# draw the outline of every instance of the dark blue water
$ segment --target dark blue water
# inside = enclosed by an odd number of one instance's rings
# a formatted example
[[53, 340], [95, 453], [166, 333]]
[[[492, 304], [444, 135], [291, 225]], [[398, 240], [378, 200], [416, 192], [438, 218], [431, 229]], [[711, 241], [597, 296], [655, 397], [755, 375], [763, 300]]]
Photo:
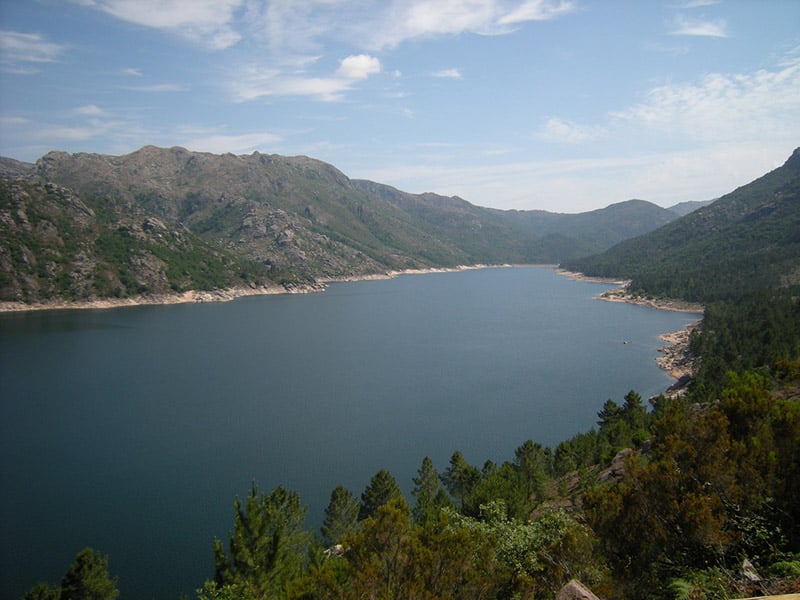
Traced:
[[228, 540], [234, 497], [246, 495], [253, 480], [266, 492], [281, 484], [298, 491], [309, 508], [308, 527], [318, 527], [331, 490], [342, 483], [359, 495], [377, 470], [388, 468], [407, 493], [423, 457], [430, 456], [441, 472], [456, 448], [480, 468], [485, 460], [512, 460], [514, 449], [528, 438], [553, 447], [560, 441], [591, 428], [604, 401], [637, 389], [645, 398], [663, 391], [672, 381], [655, 364], [660, 333], [677, 330], [697, 316], [592, 300], [606, 285], [572, 281], [544, 268], [503, 268], [332, 285], [323, 295], [250, 297], [223, 304], [140, 307], [101, 311], [58, 311], [0, 316], [1, 466], [0, 524], [3, 539], [0, 575], [4, 597], [17, 598], [39, 579], [56, 584], [78, 551], [88, 545], [110, 556], [110, 573], [118, 575], [122, 598], [173, 599], [189, 594], [213, 573], [212, 539]]

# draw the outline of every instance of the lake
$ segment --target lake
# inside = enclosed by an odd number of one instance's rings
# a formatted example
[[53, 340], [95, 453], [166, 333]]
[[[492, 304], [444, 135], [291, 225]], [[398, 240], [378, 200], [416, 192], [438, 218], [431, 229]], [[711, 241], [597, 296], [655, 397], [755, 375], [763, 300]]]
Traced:
[[538, 266], [399, 276], [395, 279], [334, 284], [322, 294], [245, 297], [229, 303], [134, 307], [118, 309], [35, 312], [0, 315], [0, 363], [2, 488], [0, 520], [4, 542], [0, 570], [4, 598], [18, 598], [38, 580], [57, 584], [76, 553], [87, 545], [109, 555], [109, 571], [119, 577], [120, 598], [177, 600], [213, 576], [212, 540], [227, 538], [233, 523], [233, 499], [247, 494], [253, 481], [266, 493], [281, 484], [298, 492], [309, 508], [307, 525], [318, 528], [332, 488], [342, 483], [359, 495], [381, 467], [391, 471], [407, 495], [423, 458], [429, 455], [441, 473], [455, 449], [480, 468], [485, 460], [512, 461], [514, 449], [528, 439], [550, 446], [594, 426], [597, 412], [609, 397], [619, 403], [631, 388], [646, 398], [661, 392], [673, 381], [656, 365], [658, 334], [679, 329], [698, 316], [591, 299], [610, 285], [575, 281]]

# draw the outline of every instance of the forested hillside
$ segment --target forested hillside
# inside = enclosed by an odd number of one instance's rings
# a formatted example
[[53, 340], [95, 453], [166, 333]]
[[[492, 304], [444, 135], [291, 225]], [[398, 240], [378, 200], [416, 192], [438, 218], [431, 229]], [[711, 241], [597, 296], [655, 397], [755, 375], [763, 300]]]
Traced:
[[704, 302], [736, 298], [762, 289], [793, 286], [800, 283], [800, 148], [781, 167], [700, 209], [651, 233], [622, 242], [602, 254], [562, 262], [565, 268], [595, 276], [622, 278], [632, 280], [629, 289], [632, 293]]

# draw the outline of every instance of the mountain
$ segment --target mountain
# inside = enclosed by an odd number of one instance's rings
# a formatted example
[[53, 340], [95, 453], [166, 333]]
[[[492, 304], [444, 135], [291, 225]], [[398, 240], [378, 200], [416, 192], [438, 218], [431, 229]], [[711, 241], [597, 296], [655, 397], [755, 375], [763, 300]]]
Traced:
[[708, 200], [704, 201], [687, 201], [679, 203], [669, 207], [668, 210], [680, 216], [684, 216], [698, 209], [711, 204], [714, 200]]
[[496, 211], [509, 224], [536, 238], [535, 244], [535, 252], [547, 257], [546, 262], [556, 262], [599, 252], [623, 240], [644, 234], [675, 219], [676, 215], [668, 210], [642, 200], [630, 200], [611, 205], [605, 208], [577, 214], [552, 213], [538, 210], [526, 211]]
[[652, 230], [676, 215], [643, 201], [631, 201], [575, 216], [538, 211], [503, 211], [475, 206], [462, 199], [431, 194], [410, 194], [376, 182], [352, 180], [332, 165], [303, 156], [213, 154], [148, 146], [124, 156], [78, 153], [50, 152], [33, 164], [0, 159], [0, 291], [0, 300], [34, 301], [59, 298], [80, 299], [262, 285], [269, 282], [287, 285], [313, 283], [321, 279], [353, 277], [395, 270], [477, 264], [553, 262], [606, 249], [618, 241]]
[[[411, 194], [386, 185], [364, 180], [354, 180], [353, 184], [394, 205], [425, 223], [426, 229], [438, 238], [466, 250], [478, 262], [528, 262], [553, 263], [569, 258], [596, 253], [626, 239], [652, 230], [675, 219], [676, 215], [649, 202], [633, 200], [612, 205], [603, 209], [577, 214], [554, 213], [540, 210], [502, 210], [479, 207], [457, 197], [446, 197], [431, 193]], [[521, 259], [509, 258], [516, 255]]]
[[800, 147], [781, 167], [697, 210], [648, 234], [622, 242], [599, 255], [564, 261], [563, 267], [590, 275], [631, 279], [631, 291], [649, 295], [700, 301], [734, 298], [765, 288], [787, 287], [800, 284]]
[[17, 178], [28, 176], [33, 171], [34, 165], [32, 164], [5, 157], [0, 157], [0, 177]]

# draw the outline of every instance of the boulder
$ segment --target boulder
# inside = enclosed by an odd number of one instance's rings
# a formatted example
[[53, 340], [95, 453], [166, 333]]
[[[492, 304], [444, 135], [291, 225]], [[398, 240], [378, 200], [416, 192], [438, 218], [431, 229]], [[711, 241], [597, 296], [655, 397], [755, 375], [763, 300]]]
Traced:
[[577, 580], [573, 579], [562, 588], [556, 597], [556, 600], [598, 600], [600, 599], [581, 583]]

